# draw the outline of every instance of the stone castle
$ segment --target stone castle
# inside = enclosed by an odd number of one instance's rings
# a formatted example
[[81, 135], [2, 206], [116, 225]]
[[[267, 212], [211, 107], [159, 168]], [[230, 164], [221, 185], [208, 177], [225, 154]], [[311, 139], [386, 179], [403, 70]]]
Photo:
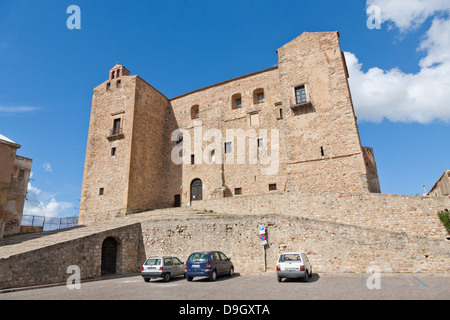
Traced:
[[[80, 209], [80, 223], [106, 220], [131, 213], [152, 209], [191, 205], [193, 201], [269, 193], [275, 191], [299, 191], [306, 190], [379, 193], [380, 189], [373, 150], [367, 147], [362, 147], [348, 83], [348, 74], [344, 55], [340, 48], [338, 32], [305, 33], [278, 49], [278, 66], [229, 80], [169, 99], [137, 75], [132, 76], [124, 66], [118, 64], [111, 69], [108, 80], [94, 88]], [[268, 175], [263, 172], [269, 165], [257, 160], [240, 162], [235, 160], [240, 149], [249, 158], [252, 150], [263, 150], [268, 154], [276, 155], [276, 170]], [[173, 161], [173, 150], [178, 147], [182, 150], [178, 153], [184, 161], [178, 164]], [[204, 133], [198, 147], [193, 145], [196, 129]], [[215, 132], [212, 147], [204, 132]], [[243, 139], [237, 134], [231, 137], [226, 134], [230, 131], [244, 133]]]
[[[67, 282], [69, 266], [79, 266], [82, 280], [101, 277], [106, 274], [137, 274], [146, 257], [153, 255], [174, 255], [184, 259], [195, 250], [220, 250], [232, 258], [237, 272], [244, 274], [264, 272], [274, 273], [278, 254], [287, 251], [304, 250], [312, 262], [314, 272], [366, 272], [369, 266], [378, 266], [381, 272], [421, 272], [448, 273], [450, 262], [450, 234], [437, 216], [437, 212], [450, 208], [450, 198], [446, 192], [448, 173], [443, 175], [429, 196], [381, 194], [373, 150], [361, 145], [347, 80], [348, 76], [337, 32], [305, 33], [277, 50], [279, 61], [278, 66], [213, 85], [170, 99], [119, 64], [111, 69], [108, 80], [94, 89], [80, 210], [80, 226], [60, 232], [23, 235], [0, 239], [0, 289]], [[268, 244], [262, 257], [258, 228], [259, 224], [265, 224]], [[239, 151], [247, 157], [240, 162]]]

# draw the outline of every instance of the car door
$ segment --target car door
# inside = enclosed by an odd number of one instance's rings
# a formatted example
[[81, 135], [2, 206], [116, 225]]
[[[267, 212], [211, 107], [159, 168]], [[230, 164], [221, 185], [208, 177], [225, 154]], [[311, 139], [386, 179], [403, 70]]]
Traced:
[[168, 257], [165, 257], [164, 260], [164, 272], [169, 272], [173, 277], [173, 263], [172, 258]]
[[220, 252], [219, 252], [222, 262], [223, 260], [224, 273], [228, 273], [230, 271], [232, 264], [230, 260], [224, 253]]
[[174, 275], [180, 275], [184, 274], [184, 267], [180, 260], [178, 258], [174, 257], [172, 258], [174, 265]]
[[217, 271], [218, 274], [222, 274], [224, 269], [222, 261], [218, 252], [213, 252], [211, 255], [211, 260], [213, 263], [214, 267]]

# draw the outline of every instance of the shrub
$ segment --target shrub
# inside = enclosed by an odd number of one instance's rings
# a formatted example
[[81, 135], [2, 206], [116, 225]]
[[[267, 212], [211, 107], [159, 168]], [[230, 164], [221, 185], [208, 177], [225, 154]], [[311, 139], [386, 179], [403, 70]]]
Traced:
[[449, 233], [450, 231], [450, 213], [446, 208], [446, 210], [439, 212], [438, 211], [438, 215], [440, 219], [446, 228]]

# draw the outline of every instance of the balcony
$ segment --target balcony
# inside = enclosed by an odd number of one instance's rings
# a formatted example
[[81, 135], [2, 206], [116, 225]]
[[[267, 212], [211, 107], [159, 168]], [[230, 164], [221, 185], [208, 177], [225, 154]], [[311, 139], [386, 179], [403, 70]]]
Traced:
[[110, 129], [109, 132], [109, 136], [108, 134], [107, 138], [109, 141], [114, 141], [119, 140], [124, 138], [124, 136], [122, 128], [118, 129]]

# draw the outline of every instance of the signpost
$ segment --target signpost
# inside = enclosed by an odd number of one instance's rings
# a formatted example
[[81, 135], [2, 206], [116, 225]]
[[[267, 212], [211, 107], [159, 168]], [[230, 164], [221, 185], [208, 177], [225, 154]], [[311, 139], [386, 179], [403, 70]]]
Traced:
[[266, 271], [266, 266], [265, 247], [268, 242], [267, 241], [267, 239], [265, 227], [264, 225], [259, 225], [258, 229], [259, 231], [260, 237], [259, 235], [260, 243], [261, 247], [262, 245], [263, 251], [263, 269], [265, 273]]

